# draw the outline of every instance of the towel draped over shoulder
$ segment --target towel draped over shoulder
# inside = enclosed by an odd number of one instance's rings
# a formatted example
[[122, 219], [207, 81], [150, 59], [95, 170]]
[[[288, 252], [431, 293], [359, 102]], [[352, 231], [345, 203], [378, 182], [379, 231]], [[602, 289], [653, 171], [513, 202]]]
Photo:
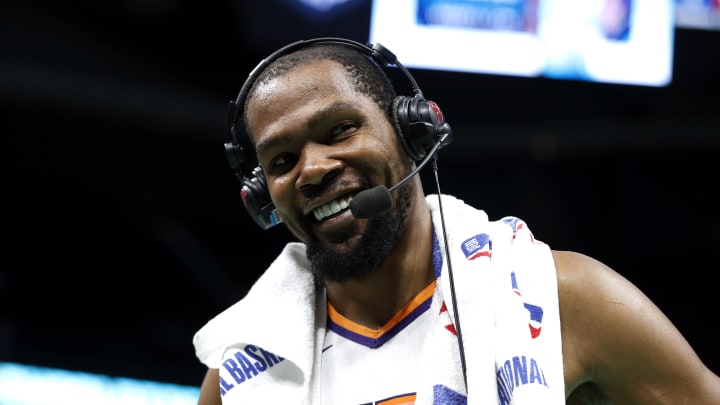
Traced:
[[[485, 213], [452, 196], [442, 195], [442, 208], [445, 224], [441, 222], [438, 195], [429, 195], [425, 198], [431, 210], [435, 232], [440, 242], [443, 267], [438, 283], [452, 319], [457, 310], [467, 369], [464, 377], [459, 357], [450, 362], [437, 360], [450, 336], [444, 326], [428, 330], [420, 363], [421, 372], [416, 404], [565, 404], [556, 272], [551, 252], [546, 244], [535, 239], [524, 221], [512, 216], [491, 222]], [[253, 286], [245, 297], [210, 320], [194, 334], [193, 342], [198, 359], [208, 367], [220, 369], [220, 387], [224, 404], [272, 403], [293, 404], [320, 404], [320, 359], [327, 318], [324, 290], [316, 288], [303, 243], [293, 242], [288, 244]], [[448, 263], [452, 270], [457, 308], [452, 305]], [[444, 229], [448, 231], [447, 240], [450, 260], [446, 257]], [[465, 376], [467, 380], [467, 393], [463, 389]]]

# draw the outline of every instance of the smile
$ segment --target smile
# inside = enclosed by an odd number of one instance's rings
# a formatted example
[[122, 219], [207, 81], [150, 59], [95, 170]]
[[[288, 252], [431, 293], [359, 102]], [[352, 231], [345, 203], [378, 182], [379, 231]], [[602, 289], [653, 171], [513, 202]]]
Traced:
[[349, 204], [352, 199], [351, 195], [331, 201], [313, 210], [313, 214], [316, 220], [320, 221], [341, 211], [348, 208]]

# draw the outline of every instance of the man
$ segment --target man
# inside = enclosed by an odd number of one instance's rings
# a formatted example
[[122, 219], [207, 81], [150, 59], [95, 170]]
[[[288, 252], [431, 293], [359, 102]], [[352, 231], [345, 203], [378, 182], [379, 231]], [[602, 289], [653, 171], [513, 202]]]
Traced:
[[[532, 404], [720, 404], [720, 379], [703, 364], [683, 336], [648, 298], [631, 283], [602, 263], [579, 253], [554, 251], [534, 237], [522, 220], [512, 217], [491, 221], [486, 214], [451, 196], [426, 195], [414, 170], [426, 163], [449, 138], [450, 130], [437, 105], [424, 99], [414, 80], [388, 50], [341, 39], [327, 38], [292, 44], [267, 57], [250, 75], [231, 111], [232, 139], [227, 145], [230, 161], [243, 182], [243, 198], [251, 214], [264, 227], [282, 221], [300, 242], [290, 242], [243, 299], [207, 323], [194, 337], [197, 356], [208, 367], [198, 404], [280, 403], [315, 404], [462, 404], [467, 403]], [[414, 89], [414, 96], [397, 96], [386, 74], [389, 66], [399, 66]], [[252, 142], [261, 170], [244, 170], [240, 136]], [[368, 196], [366, 190], [386, 190], [390, 192]]]

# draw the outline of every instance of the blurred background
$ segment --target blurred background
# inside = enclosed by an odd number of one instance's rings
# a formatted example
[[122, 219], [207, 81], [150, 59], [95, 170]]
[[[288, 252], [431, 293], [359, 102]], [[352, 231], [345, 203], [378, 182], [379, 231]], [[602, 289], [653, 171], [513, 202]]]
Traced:
[[[0, 169], [2, 212], [0, 254], [0, 361], [198, 386], [206, 369], [195, 359], [192, 334], [217, 313], [241, 298], [291, 235], [281, 226], [262, 232], [246, 213], [239, 198], [239, 183], [224, 160], [226, 103], [234, 98], [251, 69], [266, 55], [292, 41], [322, 36], [339, 36], [367, 42], [373, 1], [262, 1], [122, 0], [109, 2], [6, 0], [0, 4]], [[717, 186], [720, 145], [719, 32], [708, 17], [700, 26], [677, 25], [672, 28], [671, 82], [656, 87], [547, 77], [416, 69], [411, 70], [426, 97], [439, 103], [454, 130], [453, 142], [439, 154], [440, 188], [486, 210], [492, 219], [514, 214], [528, 222], [536, 237], [556, 249], [579, 251], [600, 259], [635, 283], [663, 310], [715, 372], [720, 372], [714, 311], [717, 304], [712, 277], [718, 266], [712, 256], [720, 244]], [[427, 170], [426, 192], [437, 192]], [[443, 49], [428, 47], [441, 60]]]

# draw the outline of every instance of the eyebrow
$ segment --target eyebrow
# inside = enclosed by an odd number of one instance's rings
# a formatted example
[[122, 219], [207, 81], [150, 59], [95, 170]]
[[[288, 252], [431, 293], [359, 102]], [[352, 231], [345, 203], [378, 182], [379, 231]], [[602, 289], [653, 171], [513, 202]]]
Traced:
[[[305, 129], [309, 132], [313, 131], [324, 122], [338, 112], [349, 111], [357, 111], [357, 106], [352, 103], [344, 101], [337, 101], [326, 106], [318, 110], [311, 116], [306, 125]], [[291, 142], [293, 136], [289, 134], [275, 137], [258, 142], [255, 149], [258, 154], [264, 150], [275, 147], [277, 145]]]

